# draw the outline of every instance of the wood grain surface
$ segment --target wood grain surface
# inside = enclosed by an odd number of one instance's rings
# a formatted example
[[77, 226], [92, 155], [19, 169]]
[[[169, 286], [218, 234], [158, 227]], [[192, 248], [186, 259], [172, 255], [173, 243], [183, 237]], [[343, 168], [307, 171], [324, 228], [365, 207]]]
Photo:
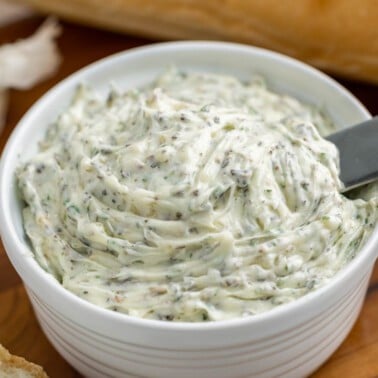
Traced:
[[[24, 357], [43, 366], [51, 378], [65, 378], [82, 377], [63, 360], [50, 344], [40, 329], [32, 310], [21, 281], [12, 267], [6, 255], [3, 247], [0, 242], [0, 342], [13, 353]], [[11, 91], [10, 104], [7, 123], [5, 129], [0, 137], [0, 150], [1, 152], [11, 131], [28, 108], [48, 89], [63, 78], [80, 68], [98, 59], [113, 53], [152, 42], [146, 40], [78, 26], [71, 24], [63, 23], [63, 33], [59, 40], [59, 45], [63, 58], [63, 62], [58, 72], [53, 78], [30, 90], [22, 92]], [[378, 266], [376, 265], [362, 312], [350, 335], [329, 361], [314, 374], [312, 378], [321, 378], [325, 377], [336, 378], [369, 378], [378, 377]], [[32, 33], [41, 22], [41, 18], [36, 17], [20, 22], [0, 29], [0, 44], [24, 37]], [[374, 114], [378, 114], [378, 87], [369, 85], [342, 81], [367, 107]]]

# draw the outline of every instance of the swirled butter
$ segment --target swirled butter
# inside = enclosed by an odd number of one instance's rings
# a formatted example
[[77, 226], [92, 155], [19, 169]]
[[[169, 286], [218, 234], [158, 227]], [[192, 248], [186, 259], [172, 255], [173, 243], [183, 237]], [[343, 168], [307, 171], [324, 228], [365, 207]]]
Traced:
[[71, 105], [49, 128], [38, 153], [17, 171], [18, 184], [26, 205], [23, 212], [25, 230], [31, 242], [38, 263], [67, 289], [96, 305], [138, 317], [177, 321], [196, 321], [219, 320], [256, 314], [294, 300], [325, 284], [357, 254], [377, 222], [377, 193], [374, 189], [369, 198], [351, 200], [340, 194], [341, 184], [338, 178], [338, 154], [335, 147], [320, 136], [331, 131], [334, 126], [321, 112], [291, 97], [271, 92], [259, 78], [245, 84], [234, 77], [169, 70], [147, 88], [119, 93], [113, 89], [105, 100], [83, 86], [79, 88]]

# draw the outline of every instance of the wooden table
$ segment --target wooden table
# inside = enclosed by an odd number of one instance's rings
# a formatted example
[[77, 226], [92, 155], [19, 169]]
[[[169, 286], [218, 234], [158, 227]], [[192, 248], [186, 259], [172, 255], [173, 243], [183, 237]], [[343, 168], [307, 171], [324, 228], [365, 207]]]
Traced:
[[[42, 332], [37, 322], [20, 279], [12, 267], [0, 242], [0, 342], [13, 353], [24, 357], [43, 366], [48, 374], [53, 378], [57, 377], [68, 378], [81, 376], [63, 360], [50, 344]], [[12, 92], [10, 98], [10, 107], [6, 127], [0, 138], [0, 152], [10, 133], [25, 111], [48, 89], [63, 78], [80, 68], [100, 58], [122, 50], [152, 42], [147, 40], [112, 33], [63, 23], [63, 33], [59, 40], [59, 45], [63, 58], [63, 63], [58, 72], [53, 78], [30, 90], [23, 92]], [[315, 374], [313, 378], [329, 377], [358, 378], [367, 378], [378, 377], [378, 266], [376, 266], [362, 312], [356, 324], [347, 339], [326, 364]], [[24, 37], [32, 33], [41, 22], [40, 18], [35, 17], [0, 29], [0, 44]], [[344, 80], [340, 81], [353, 92], [369, 109], [374, 114], [378, 114], [378, 87], [365, 84], [353, 83]]]

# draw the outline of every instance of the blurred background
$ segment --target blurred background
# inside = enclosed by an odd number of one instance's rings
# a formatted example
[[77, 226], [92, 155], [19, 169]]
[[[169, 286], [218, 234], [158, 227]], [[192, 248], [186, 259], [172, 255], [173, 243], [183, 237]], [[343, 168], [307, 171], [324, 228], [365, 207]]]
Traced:
[[108, 0], [1, 0], [3, 4], [0, 14], [4, 18], [13, 14], [13, 18], [29, 15], [31, 10], [45, 14], [53, 14], [62, 19], [96, 27], [149, 38], [154, 40], [189, 39], [207, 39], [230, 40], [260, 46], [285, 53], [332, 73], [343, 76], [370, 82], [378, 83], [378, 29], [375, 24], [378, 17], [378, 9], [376, 0], [288, 0], [282, 1], [268, 0]]

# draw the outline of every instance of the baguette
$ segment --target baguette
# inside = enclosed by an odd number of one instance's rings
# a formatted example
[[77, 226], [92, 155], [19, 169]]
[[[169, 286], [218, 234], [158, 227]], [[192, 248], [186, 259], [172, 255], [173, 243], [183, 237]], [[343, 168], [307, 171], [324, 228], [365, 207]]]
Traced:
[[215, 39], [236, 41], [260, 46], [285, 53], [332, 73], [352, 78], [378, 83], [378, 29], [375, 24], [378, 19], [378, 8], [376, 0], [288, 0], [284, 1], [266, 0], [108, 0], [18, 0], [41, 11], [55, 14], [64, 18], [118, 31], [163, 39]]
[[5, 378], [48, 378], [47, 374], [43, 371], [42, 367], [27, 361], [24, 358], [11, 355], [0, 343], [0, 377]]

